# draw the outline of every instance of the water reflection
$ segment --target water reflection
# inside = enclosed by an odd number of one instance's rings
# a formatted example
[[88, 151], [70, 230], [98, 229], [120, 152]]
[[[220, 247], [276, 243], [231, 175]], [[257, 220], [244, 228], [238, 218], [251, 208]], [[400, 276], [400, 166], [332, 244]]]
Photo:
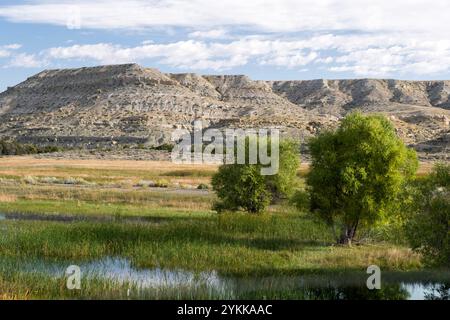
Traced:
[[425, 294], [425, 300], [450, 300], [450, 283], [446, 283], [444, 284], [437, 284], [432, 286]]
[[[177, 298], [182, 297], [214, 299], [285, 299], [310, 300], [449, 300], [450, 290], [450, 282], [444, 283], [424, 281], [405, 282], [397, 281], [384, 281], [381, 290], [375, 290], [371, 291], [366, 288], [364, 276], [334, 276], [258, 277], [233, 277], [220, 275], [216, 272], [205, 272], [195, 273], [181, 270], [149, 269], [136, 269], [127, 259], [119, 258], [107, 258], [97, 261], [79, 264], [84, 281], [95, 280], [105, 281], [129, 288], [133, 288], [133, 298], [140, 299], [153, 297], [152, 292], [164, 289], [169, 289], [170, 294], [167, 298]], [[0, 271], [12, 269], [27, 273], [39, 274], [63, 279], [65, 275], [65, 269], [71, 264], [53, 263], [46, 261], [21, 262], [13, 261], [8, 262], [0, 260]]]
[[136, 269], [132, 267], [130, 262], [126, 259], [116, 258], [106, 258], [106, 259], [82, 265], [81, 270], [87, 278], [98, 278], [122, 284], [131, 284], [140, 290], [163, 287], [174, 287], [187, 286], [193, 288], [200, 286], [206, 286], [218, 292], [222, 292], [226, 290], [226, 284], [220, 278], [216, 272], [208, 272], [194, 273], [181, 270], [167, 270], [158, 268], [154, 269]]

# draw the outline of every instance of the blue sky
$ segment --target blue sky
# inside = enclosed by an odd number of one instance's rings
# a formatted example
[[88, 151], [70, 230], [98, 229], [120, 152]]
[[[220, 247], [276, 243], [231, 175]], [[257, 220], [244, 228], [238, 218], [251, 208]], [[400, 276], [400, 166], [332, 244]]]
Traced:
[[0, 92], [42, 70], [49, 69], [135, 62], [145, 66], [158, 68], [165, 72], [195, 72], [205, 74], [246, 74], [255, 79], [376, 78], [392, 78], [418, 80], [427, 79], [450, 79], [450, 5], [449, 1], [435, 0], [431, 6], [429, 1], [419, 0], [275, 0], [225, 0], [220, 2], [205, 0], [136, 0], [128, 1], [108, 0], [92, 1], [82, 0], [68, 1], [60, 0], [8, 1], [0, 1]]

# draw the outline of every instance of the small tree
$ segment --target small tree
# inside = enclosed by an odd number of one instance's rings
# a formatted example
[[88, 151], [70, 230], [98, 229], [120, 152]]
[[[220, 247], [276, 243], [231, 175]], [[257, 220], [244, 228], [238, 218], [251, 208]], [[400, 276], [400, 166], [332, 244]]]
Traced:
[[275, 175], [266, 176], [266, 183], [272, 195], [272, 200], [277, 201], [282, 199], [291, 197], [295, 191], [295, 187], [297, 183], [297, 171], [299, 168], [300, 163], [299, 152], [299, 144], [291, 140], [287, 139], [280, 142], [279, 149], [280, 156], [279, 159], [279, 172]]
[[[271, 201], [275, 201], [289, 196], [295, 186], [296, 180], [296, 174], [299, 164], [298, 146], [294, 142], [285, 140], [280, 142], [279, 151], [279, 169], [277, 174], [264, 176], [261, 173], [262, 164], [249, 164], [248, 157], [245, 164], [229, 164], [221, 166], [217, 174], [213, 176], [212, 185], [220, 201], [215, 204], [215, 209], [220, 212], [225, 210], [236, 211], [242, 209], [251, 213], [259, 213], [265, 210]], [[247, 138], [246, 145], [246, 150], [248, 150], [249, 143]]]
[[433, 266], [450, 266], [450, 165], [439, 164], [434, 167], [433, 171], [425, 180], [421, 182], [418, 188], [418, 193], [415, 198], [415, 205], [410, 217], [406, 224], [406, 234], [413, 249], [421, 253], [425, 259], [425, 264]]
[[336, 131], [323, 133], [310, 141], [309, 145], [312, 158], [311, 170], [306, 181], [310, 192], [311, 211], [317, 214], [333, 228], [338, 242], [342, 244], [350, 244], [354, 238], [358, 227], [362, 224], [371, 225], [385, 217], [389, 212], [389, 208], [396, 198], [405, 180], [414, 175], [418, 166], [418, 162], [415, 152], [407, 148], [397, 136], [393, 127], [389, 120], [380, 115], [365, 116], [360, 113], [353, 113], [346, 117]]
[[215, 209], [220, 212], [226, 210], [235, 211], [242, 209], [251, 213], [258, 213], [263, 211], [271, 201], [271, 195], [267, 188], [264, 176], [261, 176], [259, 165], [246, 165], [233, 164], [231, 165], [224, 165], [219, 168], [219, 172], [213, 177], [212, 181], [213, 189], [215, 190], [220, 201], [215, 204]]

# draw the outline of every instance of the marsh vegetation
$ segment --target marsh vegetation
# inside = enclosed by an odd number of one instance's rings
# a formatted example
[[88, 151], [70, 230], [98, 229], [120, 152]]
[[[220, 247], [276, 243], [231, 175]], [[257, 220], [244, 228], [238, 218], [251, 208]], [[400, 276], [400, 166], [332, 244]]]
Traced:
[[[154, 287], [132, 294], [132, 298], [213, 298], [228, 297], [249, 297], [300, 298], [307, 293], [300, 284], [304, 276], [321, 275], [328, 279], [340, 274], [359, 275], [363, 280], [368, 265], [376, 264], [386, 271], [407, 274], [419, 271], [424, 267], [420, 255], [410, 249], [403, 234], [394, 226], [382, 225], [374, 229], [362, 230], [358, 238], [359, 243], [351, 247], [335, 245], [331, 229], [306, 212], [301, 212], [286, 201], [269, 207], [264, 214], [228, 213], [219, 215], [210, 209], [216, 199], [212, 191], [193, 189], [197, 184], [208, 183], [215, 169], [193, 167], [179, 169], [179, 176], [170, 163], [128, 163], [123, 170], [94, 161], [81, 161], [71, 164], [61, 160], [37, 160], [30, 158], [5, 158], [1, 161], [0, 211], [4, 219], [0, 221], [0, 287], [3, 298], [126, 298], [130, 284], [108, 278], [94, 277], [84, 283], [82, 292], [71, 292], [66, 289], [63, 269], [71, 264], [88, 265], [106, 259], [125, 259], [135, 271], [154, 270], [186, 272], [194, 277], [211, 273], [240, 288], [229, 291], [212, 291], [201, 281], [194, 285]], [[56, 176], [82, 178], [93, 183], [84, 185], [63, 185], [49, 181], [30, 184], [22, 179], [28, 175], [39, 177]], [[167, 178], [171, 184], [180, 181], [191, 184], [193, 188], [170, 187], [165, 189], [135, 186], [142, 177], [146, 179]], [[250, 290], [256, 279], [266, 279], [262, 288]], [[59, 270], [57, 275], [42, 271], [43, 264]], [[294, 278], [299, 287], [276, 285], [291, 282], [284, 279]], [[418, 283], [429, 275], [403, 280]]]

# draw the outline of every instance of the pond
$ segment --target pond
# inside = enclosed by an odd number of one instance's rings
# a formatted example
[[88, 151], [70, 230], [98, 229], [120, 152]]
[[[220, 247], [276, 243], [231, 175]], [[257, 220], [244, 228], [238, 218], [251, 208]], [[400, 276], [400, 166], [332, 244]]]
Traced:
[[[150, 269], [141, 269], [133, 267], [129, 260], [118, 257], [109, 257], [101, 260], [79, 264], [83, 283], [88, 283], [95, 280], [109, 283], [118, 293], [111, 298], [147, 299], [160, 298], [176, 299], [181, 298], [206, 299], [280, 299], [319, 300], [349, 300], [372, 299], [409, 300], [422, 300], [441, 299], [448, 300], [450, 295], [450, 281], [441, 281], [415, 277], [411, 279], [394, 276], [387, 276], [383, 280], [381, 290], [368, 290], [366, 286], [366, 278], [362, 274], [352, 275], [320, 275], [256, 277], [238, 277], [221, 275], [216, 271], [195, 273], [182, 270], [167, 270], [158, 268]], [[8, 261], [4, 259], [0, 263], [0, 271], [13, 268], [21, 273], [66, 280], [65, 270], [70, 264], [51, 262], [40, 260], [26, 262]]]

